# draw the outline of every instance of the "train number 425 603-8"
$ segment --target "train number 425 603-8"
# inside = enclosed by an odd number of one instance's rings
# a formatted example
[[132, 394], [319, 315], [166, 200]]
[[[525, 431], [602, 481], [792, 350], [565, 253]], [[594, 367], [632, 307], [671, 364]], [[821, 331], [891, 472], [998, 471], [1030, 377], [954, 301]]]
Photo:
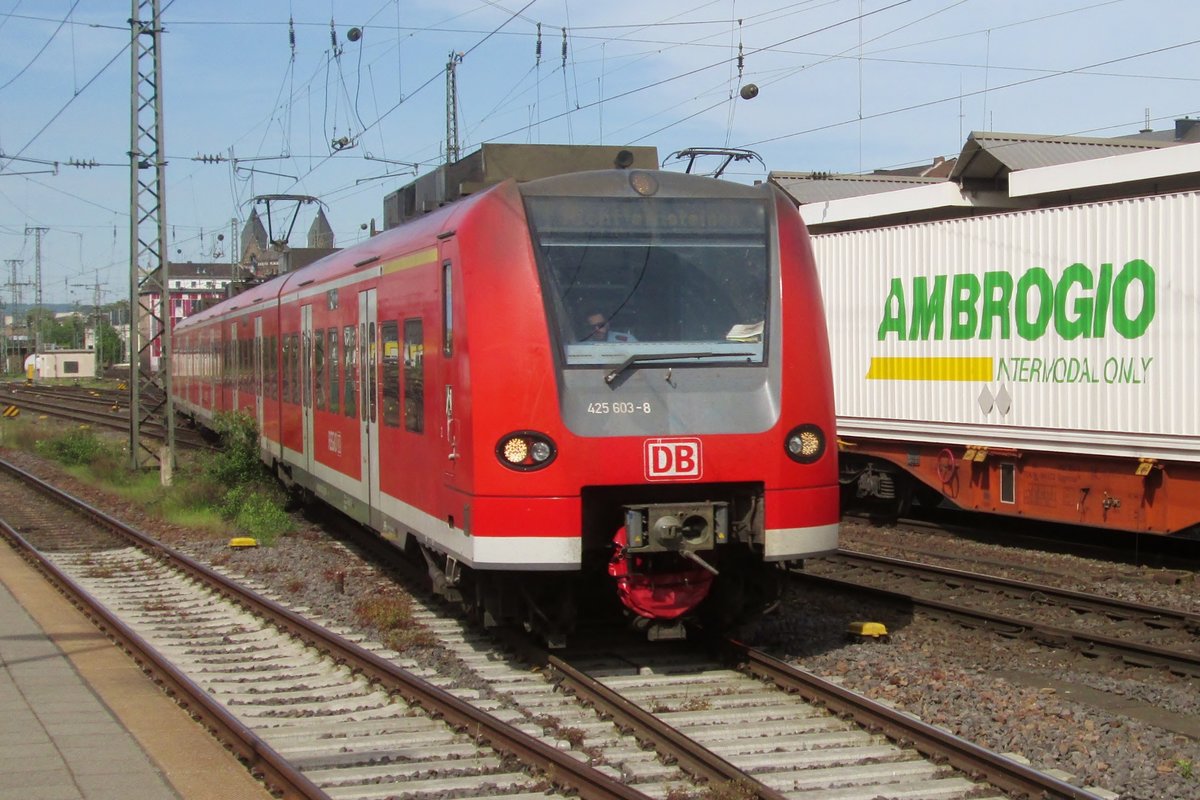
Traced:
[[648, 401], [637, 403], [626, 401], [619, 401], [613, 402], [603, 401], [601, 402], [589, 402], [587, 409], [588, 414], [634, 414], [639, 413], [650, 414], [652, 409]]

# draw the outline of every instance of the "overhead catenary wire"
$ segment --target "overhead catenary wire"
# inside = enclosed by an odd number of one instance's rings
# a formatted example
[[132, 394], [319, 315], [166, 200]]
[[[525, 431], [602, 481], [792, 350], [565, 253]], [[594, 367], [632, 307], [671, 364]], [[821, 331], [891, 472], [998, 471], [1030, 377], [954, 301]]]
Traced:
[[[655, 116], [627, 123], [622, 121], [620, 110], [639, 105], [619, 96], [620, 92], [639, 86], [643, 81], [629, 78], [638, 72], [648, 75], [659, 68], [655, 62], [665, 62], [657, 56], [672, 47], [703, 52], [705, 47], [722, 47], [723, 63], [732, 58], [730, 18], [735, 15], [729, 13], [731, 2], [725, 0], [720, 14], [706, 14], [702, 4], [686, 4], [691, 11], [701, 10], [688, 18], [669, 23], [652, 22], [624, 24], [627, 20], [619, 20], [623, 24], [581, 27], [573, 25], [566, 26], [570, 48], [566, 68], [576, 70], [576, 81], [567, 75], [565, 80], [554, 72], [562, 68], [556, 53], [550, 53], [546, 64], [551, 68], [523, 75], [519, 68], [504, 75], [506, 84], [488, 93], [485, 105], [475, 95], [470, 105], [485, 107], [467, 110], [487, 112], [481, 115], [475, 112], [464, 119], [466, 129], [474, 141], [500, 139], [505, 135], [492, 132], [513, 129], [524, 135], [531, 133], [539, 140], [550, 131], [563, 131], [565, 122], [551, 113], [547, 113], [546, 109], [574, 110], [573, 125], [573, 139], [585, 144], [594, 133], [596, 119], [590, 115], [604, 114], [601, 138], [609, 137], [609, 128], [616, 129], [623, 125], [630, 136], [646, 136], [651, 138], [669, 135], [673, 131], [680, 137], [683, 131], [697, 130], [687, 120], [703, 120], [704, 130], [709, 130], [714, 139], [725, 138], [727, 142], [739, 139], [763, 138], [770, 134], [789, 133], [812, 124], [796, 125], [788, 129], [763, 132], [757, 137], [748, 134], [754, 131], [738, 130], [734, 123], [740, 123], [743, 129], [752, 106], [739, 110], [735, 101], [728, 115], [724, 107], [706, 118], [702, 109], [717, 100], [717, 90], [723, 102], [728, 102], [730, 92], [727, 86], [708, 88], [709, 81], [700, 81], [685, 78], [674, 86], [665, 103], [654, 102]], [[299, 53], [293, 65], [290, 46], [286, 55], [275, 51], [278, 58], [287, 58], [291, 67], [285, 82], [280, 83], [280, 95], [274, 109], [261, 102], [255, 107], [247, 107], [243, 118], [247, 127], [254, 126], [247, 137], [233, 140], [239, 151], [251, 156], [273, 152], [275, 135], [284, 146], [279, 151], [295, 161], [278, 171], [302, 176], [306, 193], [345, 198], [363, 194], [356, 187], [357, 176], [370, 173], [349, 165], [350, 154], [338, 155], [336, 163], [327, 153], [322, 153], [323, 147], [314, 141], [306, 149], [304, 141], [304, 103], [320, 102], [311, 96], [312, 87], [305, 84], [305, 76], [316, 55], [312, 44], [315, 36], [327, 36], [329, 14], [323, 14], [324, 19], [318, 23], [296, 19], [294, 28], [299, 39]], [[370, 36], [375, 46], [369, 51], [361, 48], [358, 54], [350, 53], [368, 72], [360, 78], [367, 80], [386, 78], [379, 81], [379, 101], [372, 106], [371, 92], [376, 86], [358, 87], [355, 128], [359, 128], [359, 122], [374, 125], [369, 137], [373, 146], [377, 134], [389, 149], [397, 150], [393, 155], [413, 163], [430, 163], [428, 148], [432, 143], [422, 139], [433, 139], [411, 125], [409, 109], [421, 110], [425, 104], [423, 100], [411, 106], [406, 105], [386, 119], [383, 119], [400, 93], [396, 91], [400, 70], [399, 48], [403, 41], [405, 50], [404, 79], [410, 81], [425, 70], [419, 68], [417, 73], [412, 73], [412, 66], [419, 62], [409, 57], [409, 42], [420, 44], [425, 35], [419, 33], [413, 38], [401, 29], [399, 22], [408, 20], [407, 12], [401, 16], [399, 3], [382, 1], [369, 4], [368, 12], [378, 9], [384, 13], [375, 19], [375, 23], [383, 23]], [[798, 14], [817, 7], [815, 3], [781, 3], [776, 7], [758, 14], [746, 13], [742, 29], [745, 33], [742, 53], [746, 59], [744, 75], [757, 83], [778, 76], [785, 76], [789, 66], [793, 67], [798, 59], [796, 55], [805, 50], [836, 50], [831, 47], [789, 44], [771, 50], [772, 54], [784, 57], [783, 62], [771, 63], [755, 54], [755, 47], [762, 38], [751, 32], [755, 24], [773, 26], [792, 23], [789, 14]], [[969, 58], [920, 58], [921, 53], [912, 52], [913, 58], [895, 58], [890, 60], [880, 54], [910, 55], [902, 50], [906, 45], [893, 46], [899, 37], [894, 37], [864, 48], [863, 64], [931, 64], [939, 66], [957, 61], [971, 61]], [[1147, 68], [1110, 69], [1100, 68], [1090, 71], [1097, 75], [1146, 74], [1149, 79], [1180, 81], [1195, 81], [1200, 79], [1185, 75], [1170, 75], [1166, 69]], [[254, 179], [253, 174], [241, 170], [236, 177], [230, 174], [231, 184], [237, 184], [243, 194], [251, 180], [255, 180], [260, 188], [269, 185], [270, 178], [260, 171]], [[988, 67], [994, 77], [1008, 77], [999, 41], [995, 39], [996, 43]], [[534, 25], [532, 21], [527, 30], [522, 30], [522, 24], [514, 24], [493, 36], [523, 37], [532, 45], [535, 41]], [[442, 29], [466, 30], [476, 28], [488, 33], [493, 29], [474, 23], [471, 17], [460, 15], [457, 20], [441, 25]], [[1040, 70], [1035, 60], [1029, 63], [1016, 65], [1011, 69], [1026, 70], [1024, 77], [1047, 76], [1058, 74], [1063, 70]], [[841, 113], [831, 114], [816, 107], [808, 111], [810, 123], [834, 122], [841, 117]], [[172, 32], [190, 25], [221, 24], [224, 20], [203, 20], [171, 21]], [[40, 155], [51, 139], [44, 134], [37, 142], [23, 153]], [[612, 43], [620, 37], [629, 42], [646, 41], [648, 46], [613, 47]], [[339, 135], [345, 131], [347, 105], [341, 104], [339, 114]], [[346, 87], [353, 78], [353, 62], [344, 60]], [[288, 16], [286, 11], [274, 23], [278, 32], [286, 29]], [[814, 53], [800, 55], [807, 61], [811, 61], [807, 56], [839, 59], [843, 56]], [[553, 32], [562, 18], [554, 15], [558, 18], [548, 16], [545, 21]], [[817, 77], [824, 78], [828, 73], [819, 75], [805, 75], [803, 86], [811, 86]], [[183, 158], [188, 158], [198, 150], [190, 149], [172, 157], [177, 163]], [[537, 93], [537, 113], [527, 114], [528, 105]], [[91, 74], [83, 57], [85, 51], [80, 49], [80, 65], [85, 71], [85, 78]], [[14, 127], [10, 116], [5, 124], [11, 145]], [[490, 65], [495, 52], [490, 49], [479, 63]], [[263, 131], [264, 121], [265, 117], [266, 135], [262, 145], [255, 147], [255, 140]], [[1002, 119], [999, 110], [1003, 101], [994, 93], [997, 120]], [[597, 85], [598, 74], [602, 79], [602, 90], [593, 97], [588, 97]], [[79, 157], [80, 153], [60, 152], [56, 160], [65, 162], [68, 155]], [[587, 134], [581, 126], [580, 111], [588, 115]], [[370, 65], [383, 65], [387, 74], [382, 76], [378, 68], [372, 75]], [[959, 22], [949, 32], [954, 35], [967, 26]], [[736, 5], [737, 11], [751, 12], [744, 1]], [[523, 51], [527, 66], [532, 60], [530, 48]], [[967, 69], [984, 69], [984, 64], [964, 64]], [[1001, 29], [1004, 25], [976, 25], [971, 27]], [[46, 179], [42, 183], [66, 186], [62, 181]], [[678, 25], [680, 36], [667, 35], [673, 30], [671, 25]], [[344, 46], [349, 47], [345, 40], [344, 29], [337, 32]], [[12, 196], [21, 205], [27, 203], [19, 193]], [[978, 116], [978, 100], [972, 107], [972, 118]], [[74, 29], [81, 21], [74, 17], [68, 24]], [[463, 88], [474, 88], [474, 81], [466, 79]], [[172, 184], [178, 180], [174, 175], [190, 171], [186, 169], [173, 172]], [[218, 224], [215, 218], [207, 221], [210, 230]], [[735, 67], [721, 68], [719, 73], [732, 73]], [[284, 40], [281, 34], [278, 39], [271, 38], [271, 43], [282, 44]], [[695, 19], [699, 16], [718, 16], [724, 19]], [[105, 158], [96, 153], [98, 161], [114, 161], [112, 157]], [[379, 60], [386, 46], [388, 54], [384, 62]], [[576, 93], [570, 86], [577, 81], [580, 91]], [[0, 158], [0, 164], [14, 168], [4, 158]], [[636, 58], [644, 59], [635, 66], [628, 67]], [[31, 185], [30, 190], [40, 195], [42, 190]], [[868, 106], [867, 111], [879, 112], [883, 109]], [[1155, 102], [1159, 110], [1165, 110], [1166, 104]], [[719, 23], [720, 32], [713, 32], [714, 23]], [[68, 84], [62, 88], [64, 94], [72, 90]], [[829, 38], [822, 36], [818, 41], [823, 45]], [[578, 16], [579, 6], [569, 10]], [[79, 40], [83, 45], [86, 34], [81, 33]], [[172, 108], [178, 109], [177, 101], [173, 97]], [[668, 104], [674, 106], [670, 111], [661, 107]], [[1099, 120], [1087, 119], [1082, 121], [1090, 124]], [[934, 38], [914, 35], [906, 38]], [[320, 164], [328, 164], [330, 168], [322, 170]], [[298, 114], [301, 120], [299, 126], [294, 119]], [[499, 6], [495, 3], [487, 3], [492, 9]], [[51, 27], [47, 24], [42, 27], [48, 33]], [[63, 61], [64, 73], [70, 65]], [[48, 133], [58, 133], [53, 125]], [[428, 26], [414, 25], [413, 29], [424, 28]], [[505, 114], [511, 114], [515, 119], [506, 119]], [[427, 99], [431, 92], [426, 91], [422, 94]], [[230, 172], [229, 168], [221, 167], [222, 172]], [[753, 107], [756, 116], [761, 109]], [[60, 34], [60, 47], [65, 45]], [[686, 84], [686, 92], [678, 87]], [[770, 23], [773, 18], [783, 22]], [[602, 66], [597, 74], [597, 62]], [[61, 21], [61, 17], [56, 17], [54, 23]], [[403, 121], [403, 126], [398, 128], [397, 123]], [[7, 20], [0, 14], [0, 22]], [[6, 30], [13, 28], [10, 21]], [[804, 69], [812, 70], [811, 63]], [[705, 77], [716, 78], [716, 73]], [[498, 45], [504, 42], [493, 39]], [[25, 63], [27, 55], [19, 62]], [[1002, 91], [993, 86], [992, 91]], [[319, 79], [314, 86], [321, 86]], [[1108, 114], [1109, 119], [1118, 115]], [[35, 44], [41, 44], [40, 36]], [[294, 179], [278, 179], [286, 182]], [[563, 93], [562, 100], [556, 95]], [[180, 75], [173, 71], [172, 77]], [[1083, 68], [1080, 74], [1089, 71]], [[345, 180], [337, 179], [340, 174]], [[472, 73], [478, 67], [472, 66]], [[401, 135], [395, 135], [399, 128]], [[61, 127], [61, 117], [57, 127]], [[895, 113], [907, 113], [901, 110]], [[677, 37], [680, 41], [672, 42]]]
[[[61, 31], [74, 12], [80, 1], [81, 0], [75, 0], [65, 16], [38, 51], [34, 55], [14, 76], [2, 84], [0, 84], [0, 91], [2, 91], [14, 83], [33, 66]], [[73, 32], [73, 25], [71, 29]]]

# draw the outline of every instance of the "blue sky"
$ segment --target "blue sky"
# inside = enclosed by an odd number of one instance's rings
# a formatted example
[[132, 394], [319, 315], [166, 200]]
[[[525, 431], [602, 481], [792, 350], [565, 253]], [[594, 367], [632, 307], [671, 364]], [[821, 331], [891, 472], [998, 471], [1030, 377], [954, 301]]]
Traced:
[[[1200, 115], [1200, 5], [1188, 0], [736, 0], [638, 3], [625, 0], [290, 0], [161, 0], [169, 254], [174, 260], [229, 261], [231, 220], [243, 221], [260, 193], [306, 194], [321, 198], [340, 246], [363, 239], [371, 218], [382, 224], [382, 196], [443, 161], [446, 135], [445, 67], [451, 52], [463, 54], [458, 70], [460, 148], [465, 154], [487, 141], [656, 146], [662, 159], [683, 148], [722, 146], [752, 148], [764, 161], [729, 176], [748, 183], [773, 170], [865, 171], [922, 163], [957, 153], [970, 130], [1104, 136], [1133, 133], [1144, 126], [1169, 129], [1176, 117]], [[0, 275], [0, 300], [10, 301], [8, 258], [23, 260], [18, 282], [32, 282], [36, 242], [27, 229], [41, 226], [44, 300], [90, 304], [97, 281], [107, 302], [128, 296], [131, 3], [118, 0], [0, 0]], [[301, 247], [315, 207], [302, 208], [291, 243]], [[737, 88], [751, 82], [761, 90], [753, 100], [739, 99]]]

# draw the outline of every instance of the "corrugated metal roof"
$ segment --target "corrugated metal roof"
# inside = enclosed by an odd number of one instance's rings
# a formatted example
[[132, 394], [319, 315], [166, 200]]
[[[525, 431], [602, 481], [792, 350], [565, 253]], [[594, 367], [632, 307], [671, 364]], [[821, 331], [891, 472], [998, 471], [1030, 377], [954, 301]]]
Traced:
[[950, 180], [979, 179], [990, 180], [1005, 176], [1010, 172], [1034, 168], [1052, 166], [1172, 146], [1175, 142], [1156, 141], [1148, 138], [1096, 138], [1038, 135], [976, 131], [971, 133], [950, 176]]
[[768, 178], [800, 204], [831, 201], [911, 188], [917, 186], [945, 182], [945, 178], [933, 178], [914, 176], [871, 174], [873, 175], [842, 175], [819, 172], [782, 172], [772, 171]]

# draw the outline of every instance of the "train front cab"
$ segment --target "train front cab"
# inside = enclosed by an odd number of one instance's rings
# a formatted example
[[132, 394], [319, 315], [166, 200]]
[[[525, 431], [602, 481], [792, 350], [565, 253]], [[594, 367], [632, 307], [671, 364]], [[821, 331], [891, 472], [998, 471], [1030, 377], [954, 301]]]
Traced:
[[[681, 619], [700, 616], [724, 624], [774, 602], [780, 565], [828, 552], [837, 546], [838, 507], [832, 397], [825, 326], [806, 234], [794, 208], [768, 187], [748, 187], [673, 173], [611, 171], [550, 178], [507, 189], [458, 220], [448, 263], [462, 264], [461, 291], [447, 308], [460, 308], [465, 323], [456, 342], [461, 351], [444, 362], [449, 458], [447, 486], [469, 528], [475, 568], [582, 572], [583, 583], [603, 575], [629, 615], [656, 638], [682, 635]], [[538, 620], [566, 629], [573, 623], [570, 578], [539, 593], [531, 581], [520, 588]], [[480, 603], [502, 606], [503, 590], [479, 591]]]

